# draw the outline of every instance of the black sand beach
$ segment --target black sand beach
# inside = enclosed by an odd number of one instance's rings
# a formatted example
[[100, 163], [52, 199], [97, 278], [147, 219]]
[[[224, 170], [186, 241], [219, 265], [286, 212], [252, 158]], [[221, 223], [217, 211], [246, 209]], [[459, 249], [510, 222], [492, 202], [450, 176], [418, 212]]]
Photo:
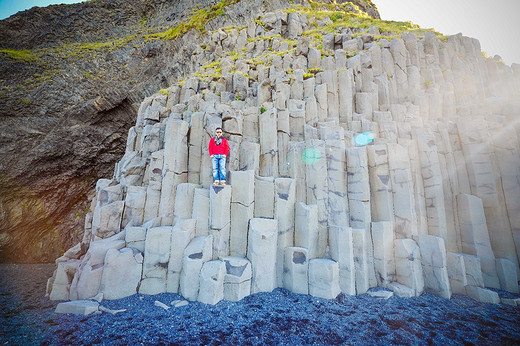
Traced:
[[116, 314], [105, 313], [83, 316], [55, 314], [54, 310], [59, 301], [50, 301], [44, 297], [46, 281], [54, 269], [54, 264], [2, 264], [0, 268], [0, 341], [6, 345], [30, 345], [143, 344], [147, 345], [184, 344], [216, 345], [223, 344], [267, 345], [348, 344], [362, 345], [385, 344], [488, 344], [499, 345], [520, 344], [520, 307], [479, 303], [466, 296], [454, 295], [450, 301], [428, 293], [409, 299], [394, 297], [387, 300], [374, 299], [367, 294], [352, 297], [341, 295], [333, 301], [304, 295], [294, 294], [284, 289], [277, 289], [273, 292], [256, 294], [245, 298], [239, 302], [222, 301], [214, 306], [193, 302], [186, 306], [166, 310], [153, 304], [156, 300], [169, 305], [172, 301], [183, 298], [175, 294], [162, 294], [154, 296], [137, 295], [114, 301], [103, 300], [101, 305], [112, 310], [123, 309], [127, 311]]

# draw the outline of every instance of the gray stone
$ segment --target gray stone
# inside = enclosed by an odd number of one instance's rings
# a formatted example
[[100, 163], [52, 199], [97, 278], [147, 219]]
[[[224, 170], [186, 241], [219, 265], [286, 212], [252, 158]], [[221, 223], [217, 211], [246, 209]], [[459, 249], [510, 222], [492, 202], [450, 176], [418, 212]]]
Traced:
[[295, 12], [290, 12], [288, 15], [287, 24], [288, 38], [290, 39], [294, 39], [300, 36], [303, 30], [302, 28], [302, 24], [300, 20], [299, 15]]
[[245, 206], [251, 205], [254, 201], [254, 191], [255, 175], [253, 170], [244, 170], [240, 171], [234, 171], [230, 172], [230, 177], [233, 188], [231, 195], [231, 203], [239, 203]]
[[344, 226], [331, 226], [329, 230], [329, 246], [331, 258], [337, 262], [339, 266], [339, 285], [342, 292], [349, 295], [356, 295], [355, 267], [354, 258], [354, 248], [352, 230], [350, 227]]
[[259, 161], [260, 159], [260, 145], [256, 143], [246, 142], [242, 142], [240, 148], [241, 152], [240, 157], [240, 164], [239, 168], [241, 171], [248, 170], [253, 170], [257, 174], [259, 173], [259, 169], [260, 165]]
[[318, 208], [318, 227], [319, 231], [318, 252], [321, 257], [324, 254], [326, 249], [328, 236], [327, 231], [327, 221], [329, 216], [328, 199], [327, 163], [326, 158], [324, 141], [318, 140], [305, 141], [306, 148], [302, 156], [305, 166], [307, 204], [317, 204]]
[[294, 214], [295, 206], [295, 180], [290, 178], [277, 178], [275, 181], [275, 211], [274, 216], [278, 223], [277, 258], [277, 285], [282, 286], [283, 273], [284, 267], [284, 252], [286, 247], [290, 247], [294, 245], [294, 241], [295, 213]]
[[197, 301], [204, 303], [214, 305], [224, 298], [224, 278], [226, 271], [226, 266], [224, 262], [219, 260], [205, 262], [203, 265], [200, 274], [200, 286]]
[[416, 296], [420, 295], [424, 289], [424, 283], [423, 272], [421, 262], [421, 258], [420, 249], [416, 242], [411, 239], [397, 239], [394, 241], [395, 247], [396, 275], [397, 282], [408, 287], [414, 291]]
[[321, 55], [320, 51], [314, 48], [309, 48], [308, 57], [308, 68], [311, 69], [319, 69], [321, 66]]
[[465, 286], [468, 284], [467, 280], [465, 267], [463, 258], [460, 254], [449, 252], [447, 254], [447, 263], [448, 275], [451, 289], [453, 293], [460, 294], [466, 294]]
[[202, 236], [194, 238], [187, 246], [184, 251], [180, 281], [180, 288], [179, 293], [188, 300], [193, 301], [197, 300], [200, 283], [200, 272], [203, 264], [212, 259], [212, 246], [213, 240], [211, 235], [207, 236]]
[[284, 250], [283, 287], [292, 292], [300, 294], [309, 294], [308, 272], [309, 260], [307, 249], [299, 247], [286, 247]]
[[277, 287], [276, 270], [277, 238], [278, 230], [277, 220], [268, 219], [252, 218], [249, 224], [248, 243], [247, 258], [251, 261], [252, 269], [252, 274], [251, 293], [264, 292], [270, 292]]
[[416, 296], [416, 294], [415, 290], [406, 286], [396, 282], [393, 282], [388, 285], [389, 290], [390, 288], [396, 296], [406, 298], [410, 298]]
[[197, 188], [194, 190], [193, 203], [193, 209], [191, 218], [196, 220], [196, 225], [195, 236], [201, 236], [208, 235], [209, 231], [209, 222], [210, 206], [209, 189]]
[[393, 194], [395, 228], [396, 238], [412, 238], [417, 233], [417, 222], [415, 210], [415, 202], [413, 192], [413, 180], [411, 174], [408, 151], [404, 146], [398, 144], [388, 143], [388, 158]]
[[272, 177], [267, 177], [255, 176], [255, 185], [254, 183], [255, 193], [254, 216], [257, 218], [274, 218], [275, 189], [274, 180]]
[[277, 116], [275, 108], [271, 108], [259, 116], [259, 127], [260, 149], [260, 165], [259, 173], [263, 176], [278, 176], [278, 156], [277, 133]]
[[354, 101], [353, 97], [353, 72], [351, 68], [347, 70], [342, 70], [338, 71], [338, 88], [339, 110], [339, 119], [340, 123], [345, 123], [349, 121], [353, 120]]
[[161, 308], [165, 310], [168, 310], [170, 307], [167, 305], [161, 302], [156, 300], [155, 302], [154, 300], [154, 306], [160, 307]]
[[231, 218], [230, 214], [231, 192], [232, 189], [230, 185], [225, 185], [227, 186], [221, 187], [211, 186], [209, 195], [210, 201], [210, 207], [209, 224], [211, 229], [221, 229], [230, 223]]
[[375, 298], [381, 299], [385, 299], [385, 300], [390, 298], [395, 294], [391, 291], [382, 290], [378, 291], [368, 291], [367, 294]]
[[309, 294], [313, 296], [328, 299], [335, 299], [341, 291], [339, 284], [339, 266], [337, 262], [329, 259], [317, 258], [309, 261]]
[[182, 183], [177, 185], [177, 189], [175, 203], [174, 220], [181, 219], [191, 219], [193, 211], [193, 207], [194, 193], [195, 189], [199, 187], [199, 185], [191, 183]]
[[380, 221], [378, 222], [372, 222], [371, 231], [373, 241], [374, 261], [374, 265], [375, 275], [377, 279], [377, 284], [383, 287], [387, 287], [391, 282], [395, 281], [395, 274], [394, 243], [393, 223], [389, 221]]
[[475, 196], [463, 194], [457, 195], [458, 218], [461, 231], [462, 245], [462, 249], [464, 253], [475, 255], [479, 257], [482, 268], [482, 272], [484, 283], [487, 287], [500, 288], [500, 284], [496, 270], [494, 253], [491, 247], [482, 200]]
[[497, 272], [502, 289], [509, 292], [515, 293], [519, 293], [518, 277], [516, 271], [515, 264], [508, 259], [504, 258], [496, 258], [496, 264]]
[[77, 270], [81, 263], [81, 260], [72, 260], [70, 261], [57, 263], [57, 267], [52, 277], [48, 281], [48, 286], [47, 290], [49, 294], [49, 300], [69, 300], [70, 294], [69, 290], [72, 280], [71, 280], [75, 275]]
[[484, 303], [499, 304], [500, 302], [500, 298], [497, 292], [484, 288], [473, 286], [468, 286], [470, 285], [466, 286], [466, 291], [468, 296], [480, 302]]
[[252, 274], [251, 263], [246, 258], [234, 257], [222, 257], [221, 260], [225, 263], [226, 273], [224, 279], [224, 299], [232, 301], [238, 301], [251, 294], [251, 284]]
[[362, 294], [367, 292], [370, 287], [369, 280], [370, 273], [369, 262], [368, 242], [367, 235], [365, 229], [352, 229], [352, 236], [354, 263], [355, 274], [356, 294]]
[[166, 292], [178, 293], [179, 289], [180, 276], [181, 274], [184, 251], [187, 246], [196, 235], [195, 225], [197, 221], [194, 219], [189, 219], [185, 220], [179, 220], [173, 228], [172, 227], [170, 250], [170, 254], [167, 269]]
[[75, 314], [78, 315], [88, 315], [97, 312], [99, 307], [99, 303], [94, 301], [88, 300], [74, 300], [76, 301], [63, 302], [58, 304], [55, 310], [55, 313]]
[[144, 256], [142, 280], [141, 284], [139, 288], [139, 293], [146, 294], [156, 294], [166, 292], [166, 284], [168, 263], [170, 258], [170, 251], [172, 231], [173, 227], [169, 226], [150, 228], [147, 233]]
[[297, 202], [295, 206], [295, 246], [302, 247], [308, 249], [309, 258], [315, 258], [319, 257], [318, 242], [319, 238], [318, 223], [318, 212], [317, 205], [307, 205], [301, 202]]
[[370, 189], [371, 211], [371, 217], [373, 221], [391, 221], [394, 219], [393, 196], [392, 187], [388, 162], [388, 153], [386, 145], [375, 145], [367, 147]]
[[137, 293], [137, 288], [141, 280], [141, 275], [143, 264], [143, 257], [141, 252], [128, 248], [124, 248], [120, 250], [109, 249], [106, 254], [102, 277], [99, 291], [103, 293], [103, 298], [109, 300], [114, 299], [120, 299]]
[[325, 122], [328, 117], [328, 113], [327, 92], [327, 85], [325, 84], [320, 84], [315, 87], [315, 90], [314, 95], [316, 99], [317, 104], [317, 108], [318, 122], [323, 122], [324, 120]]

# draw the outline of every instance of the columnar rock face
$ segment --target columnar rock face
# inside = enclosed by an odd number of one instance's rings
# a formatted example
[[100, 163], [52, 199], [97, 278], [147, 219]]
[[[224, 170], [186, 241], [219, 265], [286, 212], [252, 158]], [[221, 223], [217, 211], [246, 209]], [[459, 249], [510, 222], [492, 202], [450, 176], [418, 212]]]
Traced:
[[472, 254], [479, 257], [482, 267], [482, 272], [485, 284], [489, 287], [500, 288], [498, 277], [496, 273], [495, 257], [491, 247], [486, 221], [482, 204], [482, 200], [474, 196], [462, 194], [457, 197], [459, 212], [459, 222], [461, 227], [462, 249], [464, 253]]
[[314, 296], [329, 299], [334, 299], [341, 291], [339, 284], [339, 267], [338, 262], [328, 259], [319, 258], [310, 260], [309, 265], [309, 293]]
[[221, 257], [225, 264], [226, 271], [224, 279], [224, 299], [232, 301], [238, 301], [251, 293], [251, 283], [252, 273], [250, 261], [245, 258], [237, 257], [227, 257]]
[[137, 293], [137, 288], [141, 280], [143, 257], [141, 252], [135, 249], [127, 248], [119, 250], [113, 249], [109, 249], [105, 257], [105, 264], [103, 270], [103, 274], [100, 287], [104, 299], [120, 299]]
[[329, 230], [330, 249], [331, 257], [338, 263], [339, 269], [339, 285], [342, 292], [351, 295], [356, 295], [355, 267], [354, 258], [354, 245], [353, 241], [352, 228], [345, 226], [341, 227], [337, 226], [331, 226]]
[[178, 293], [179, 286], [183, 263], [183, 257], [184, 251], [187, 246], [196, 235], [196, 220], [192, 219], [186, 220], [179, 220], [172, 229], [170, 248], [170, 257], [168, 263], [168, 267], [166, 285], [166, 292]]
[[148, 294], [156, 294], [166, 292], [166, 284], [168, 264], [170, 259], [170, 250], [172, 233], [173, 227], [169, 226], [152, 227], [148, 230], [145, 245], [145, 256], [143, 264], [143, 271], [142, 275], [143, 279], [139, 289], [139, 293]]
[[429, 235], [420, 235], [418, 242], [421, 252], [421, 258], [425, 284], [425, 288], [435, 294], [448, 299], [451, 297], [451, 290], [448, 275], [446, 255], [446, 248], [444, 244], [444, 240], [440, 237]]
[[[340, 294], [362, 294], [376, 286], [388, 288], [398, 296], [413, 297], [425, 290], [449, 299], [452, 293], [465, 294], [484, 301], [497, 302], [489, 287], [518, 292], [520, 158], [518, 108], [506, 99], [520, 94], [519, 71], [482, 58], [478, 42], [458, 35], [440, 43], [431, 33], [419, 38], [411, 33], [389, 40], [368, 35], [351, 39], [359, 30], [346, 27], [315, 42], [306, 32], [316, 20], [301, 11], [269, 13], [266, 23], [252, 22], [247, 28], [208, 33], [207, 42], [193, 53], [192, 64], [202, 71], [143, 102], [135, 126], [130, 130], [125, 155], [117, 165], [112, 179], [100, 179], [86, 220], [84, 240], [57, 260], [57, 270], [48, 283], [50, 299], [88, 299], [103, 291], [111, 299], [135, 293], [177, 292], [190, 300], [214, 304], [223, 299], [237, 301], [248, 295], [283, 287], [294, 292], [331, 299]], [[228, 185], [214, 187], [207, 147], [217, 125], [223, 128], [232, 148], [227, 159]], [[326, 27], [326, 21], [317, 21], [316, 28]], [[230, 40], [219, 39], [224, 31]]]
[[200, 287], [197, 300], [203, 303], [214, 305], [224, 298], [224, 278], [226, 271], [226, 267], [224, 262], [219, 260], [215, 260], [204, 263], [200, 273]]
[[231, 178], [231, 182], [233, 186], [231, 198], [231, 217], [230, 240], [230, 256], [245, 257], [247, 249], [247, 232], [249, 220], [254, 217], [255, 203], [255, 172], [251, 169], [246, 171], [233, 171]]
[[394, 235], [392, 222], [388, 221], [372, 222], [372, 237], [374, 244], [374, 267], [378, 285], [386, 288], [391, 282], [395, 281], [396, 271], [394, 253]]
[[213, 240], [211, 235], [206, 236], [195, 237], [186, 247], [184, 251], [182, 265], [183, 265], [180, 278], [180, 284], [179, 293], [189, 300], [196, 301], [198, 296], [200, 284], [200, 273], [202, 268], [205, 263], [211, 260], [213, 251], [212, 248]]
[[305, 294], [309, 293], [308, 271], [309, 263], [308, 253], [307, 249], [298, 247], [286, 247], [284, 253], [283, 283], [283, 287], [295, 293]]
[[221, 256], [225, 256], [229, 254], [229, 241], [231, 216], [230, 212], [231, 208], [231, 186], [227, 186], [223, 187], [210, 187], [210, 211], [209, 220], [210, 233], [213, 238], [213, 259], [217, 259]]
[[255, 218], [252, 218], [249, 224], [247, 258], [251, 261], [252, 269], [252, 282], [251, 293], [264, 292], [269, 292], [273, 290], [277, 287], [277, 270], [276, 266], [278, 233], [276, 220]]
[[424, 291], [424, 281], [421, 258], [420, 248], [414, 240], [410, 239], [397, 239], [394, 241], [395, 247], [396, 275], [396, 281], [401, 284], [409, 288], [413, 295], [419, 296]]

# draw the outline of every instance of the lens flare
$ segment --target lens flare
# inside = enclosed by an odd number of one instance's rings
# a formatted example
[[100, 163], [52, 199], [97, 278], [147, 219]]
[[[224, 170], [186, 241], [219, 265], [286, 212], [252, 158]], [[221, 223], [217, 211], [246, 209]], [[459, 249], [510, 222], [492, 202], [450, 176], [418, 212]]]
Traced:
[[315, 148], [307, 148], [302, 154], [302, 160], [305, 164], [309, 165], [313, 165], [321, 159], [321, 153], [319, 149]]
[[371, 132], [364, 132], [355, 136], [352, 140], [352, 144], [355, 146], [364, 146], [369, 144], [374, 141], [375, 137], [373, 133]]

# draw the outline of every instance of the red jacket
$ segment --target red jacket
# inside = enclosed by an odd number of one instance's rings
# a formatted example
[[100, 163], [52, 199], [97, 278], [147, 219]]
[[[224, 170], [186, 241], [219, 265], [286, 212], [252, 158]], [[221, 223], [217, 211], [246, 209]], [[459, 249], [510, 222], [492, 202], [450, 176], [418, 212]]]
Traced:
[[230, 150], [228, 142], [225, 138], [221, 137], [222, 141], [222, 142], [218, 147], [215, 143], [215, 138], [212, 138], [209, 143], [209, 155], [228, 155]]

